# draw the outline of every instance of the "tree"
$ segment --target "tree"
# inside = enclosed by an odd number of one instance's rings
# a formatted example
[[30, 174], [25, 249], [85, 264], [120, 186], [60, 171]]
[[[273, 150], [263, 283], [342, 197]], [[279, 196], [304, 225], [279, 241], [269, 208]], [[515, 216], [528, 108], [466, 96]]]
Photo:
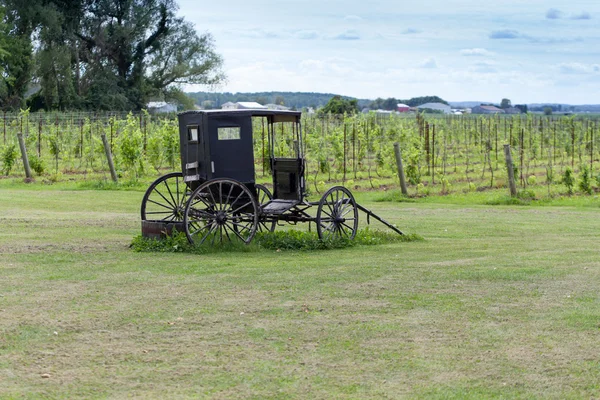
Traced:
[[552, 115], [553, 111], [552, 107], [548, 106], [547, 106], [543, 108], [543, 111], [545, 115]]
[[522, 112], [520, 113], [525, 113], [525, 115], [528, 111], [528, 107], [525, 103], [524, 105], [515, 105], [515, 108], [517, 108]]
[[275, 97], [275, 104], [277, 105], [281, 105], [281, 106], [285, 105], [285, 98], [283, 96], [279, 95]]
[[330, 99], [328, 103], [322, 108], [319, 111], [320, 114], [356, 114], [358, 111], [358, 99], [345, 99], [338, 95], [336, 95]]
[[[0, 45], [3, 51], [0, 56], [1, 79], [0, 86], [0, 101], [4, 108], [21, 106], [25, 92], [32, 80], [40, 85], [41, 89], [34, 103], [46, 109], [63, 108], [120, 109], [126, 110], [143, 108], [149, 99], [182, 100], [180, 87], [184, 84], [216, 84], [224, 80], [221, 57], [216, 53], [212, 36], [207, 33], [198, 36], [192, 24], [176, 16], [177, 6], [174, 0], [5, 0], [6, 14], [0, 27]], [[9, 38], [5, 34], [3, 26], [9, 26]]]
[[506, 109], [512, 107], [510, 99], [504, 98], [503, 98], [501, 102], [500, 107], [502, 109]]

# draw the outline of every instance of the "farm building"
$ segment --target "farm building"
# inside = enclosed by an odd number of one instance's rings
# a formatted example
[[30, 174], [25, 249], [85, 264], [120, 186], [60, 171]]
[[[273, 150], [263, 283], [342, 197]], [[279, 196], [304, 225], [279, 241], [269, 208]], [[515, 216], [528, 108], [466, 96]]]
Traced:
[[290, 110], [290, 107], [287, 107], [282, 105], [270, 103], [265, 105], [266, 108], [272, 110], [282, 110], [287, 111], [285, 110]]
[[268, 108], [256, 102], [237, 102], [235, 103], [229, 102], [222, 104], [221, 108], [225, 110], [236, 109], [265, 109]]
[[514, 107], [510, 107], [503, 110], [506, 112], [504, 113], [509, 114], [520, 114], [521, 112], [522, 111], [518, 108]]
[[452, 112], [450, 106], [442, 103], [427, 103], [417, 107], [417, 109], [421, 111], [426, 110], [442, 111], [445, 114], [449, 114]]
[[410, 110], [410, 106], [406, 105], [407, 104], [403, 104], [399, 103], [401, 104], [397, 104], [397, 111], [402, 113], [405, 112], [409, 112]]
[[489, 106], [479, 105], [481, 106], [476, 106], [472, 108], [472, 114], [500, 114], [505, 113], [504, 110], [494, 106]]
[[154, 114], [158, 113], [162, 113], [177, 112], [177, 104], [167, 103], [163, 101], [162, 101], [160, 102], [149, 102], [147, 105], [148, 112]]

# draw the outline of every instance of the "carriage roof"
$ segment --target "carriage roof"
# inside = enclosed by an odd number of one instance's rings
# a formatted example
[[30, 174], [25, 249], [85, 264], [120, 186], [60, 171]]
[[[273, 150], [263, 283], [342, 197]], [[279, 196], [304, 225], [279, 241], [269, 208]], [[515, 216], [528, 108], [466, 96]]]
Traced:
[[190, 110], [179, 113], [180, 116], [191, 114], [201, 114], [209, 117], [242, 117], [246, 116], [251, 117], [266, 117], [273, 122], [299, 122], [302, 114], [300, 111], [277, 110], [261, 109], [244, 109], [224, 110], [220, 109], [218, 110]]

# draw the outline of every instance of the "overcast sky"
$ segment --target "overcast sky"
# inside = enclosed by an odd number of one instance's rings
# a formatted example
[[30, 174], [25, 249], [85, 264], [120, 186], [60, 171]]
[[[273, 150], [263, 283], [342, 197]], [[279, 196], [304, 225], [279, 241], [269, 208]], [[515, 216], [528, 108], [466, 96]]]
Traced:
[[[224, 57], [227, 83], [215, 90], [235, 92], [275, 91], [326, 92], [368, 99], [394, 97], [401, 99], [435, 94], [449, 101], [489, 101], [499, 103], [502, 98], [510, 98], [513, 103], [556, 102], [575, 104], [600, 104], [600, 0], [565, 0], [440, 1], [436, 0], [410, 1], [359, 1], [233, 0], [205, 2], [179, 0], [180, 14], [193, 23], [199, 32], [210, 32], [215, 39], [217, 51]], [[186, 90], [207, 90], [203, 87], [191, 87]]]

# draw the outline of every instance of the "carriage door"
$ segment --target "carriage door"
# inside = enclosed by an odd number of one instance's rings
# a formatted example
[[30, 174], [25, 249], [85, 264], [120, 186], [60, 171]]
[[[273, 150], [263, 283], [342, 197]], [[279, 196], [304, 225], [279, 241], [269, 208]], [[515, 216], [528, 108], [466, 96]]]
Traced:
[[252, 120], [250, 115], [246, 116], [230, 117], [213, 117], [209, 120], [208, 125], [210, 136], [211, 169], [213, 178], [231, 178], [246, 183], [254, 182], [255, 177], [252, 132]]

